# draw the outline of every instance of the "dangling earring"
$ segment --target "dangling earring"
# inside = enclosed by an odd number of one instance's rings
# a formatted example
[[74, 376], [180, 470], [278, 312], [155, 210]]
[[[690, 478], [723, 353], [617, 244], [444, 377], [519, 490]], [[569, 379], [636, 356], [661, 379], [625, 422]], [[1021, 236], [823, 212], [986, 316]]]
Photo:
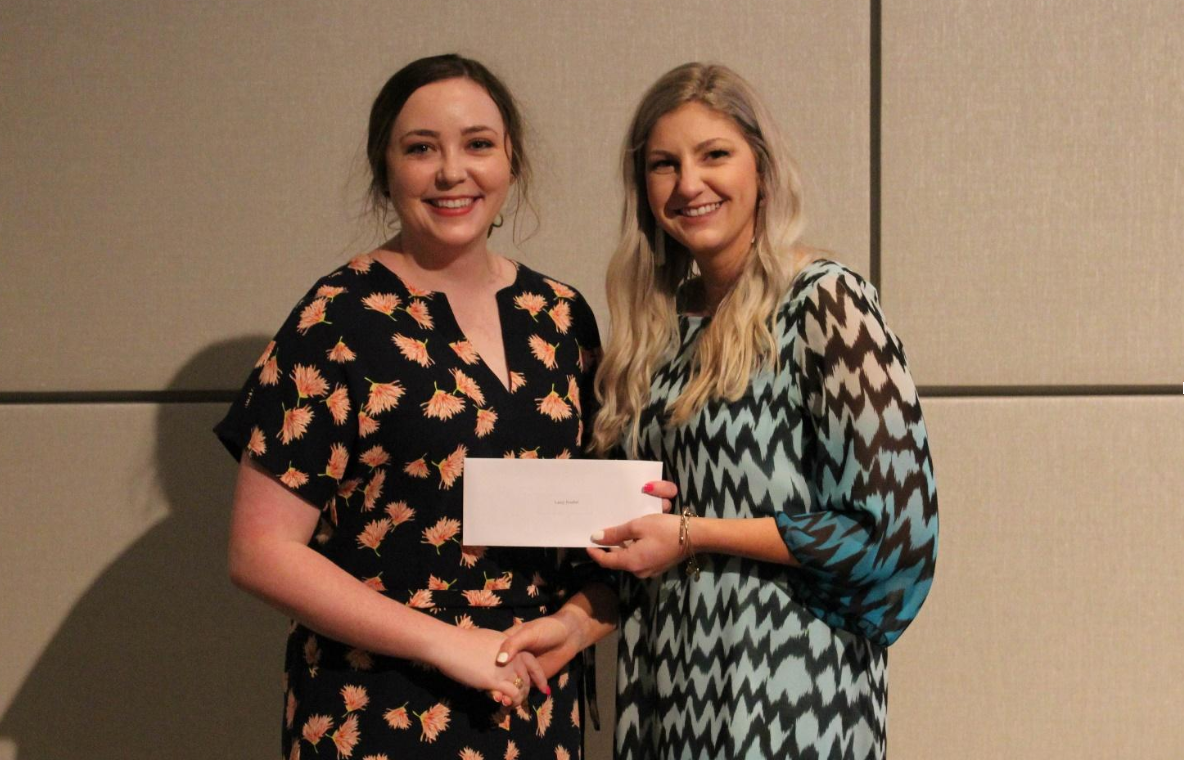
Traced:
[[661, 227], [655, 227], [655, 234], [654, 258], [656, 267], [662, 267], [666, 264], [665, 247], [665, 235]]
[[502, 227], [504, 223], [504, 219], [503, 214], [499, 213], [494, 222], [490, 226], [487, 232], [487, 238], [491, 236], [494, 229]]

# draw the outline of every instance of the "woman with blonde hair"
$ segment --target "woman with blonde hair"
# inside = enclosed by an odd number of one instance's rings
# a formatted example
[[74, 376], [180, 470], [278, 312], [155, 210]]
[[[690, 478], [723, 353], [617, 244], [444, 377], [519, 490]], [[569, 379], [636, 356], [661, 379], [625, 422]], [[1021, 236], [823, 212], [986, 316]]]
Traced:
[[744, 79], [723, 66], [690, 63], [666, 73], [644, 96], [630, 127], [622, 163], [626, 193], [623, 236], [607, 273], [613, 331], [596, 384], [602, 405], [592, 438], [595, 451], [663, 461], [669, 480], [648, 484], [647, 492], [674, 503], [672, 513], [645, 516], [592, 537], [605, 548], [589, 551], [604, 567], [623, 570], [616, 741], [617, 758], [736, 758], [740, 757], [881, 758], [885, 752], [887, 649], [916, 615], [933, 580], [937, 541], [936, 491], [923, 418], [901, 344], [885, 324], [876, 293], [859, 275], [803, 246], [800, 178], [765, 107]]

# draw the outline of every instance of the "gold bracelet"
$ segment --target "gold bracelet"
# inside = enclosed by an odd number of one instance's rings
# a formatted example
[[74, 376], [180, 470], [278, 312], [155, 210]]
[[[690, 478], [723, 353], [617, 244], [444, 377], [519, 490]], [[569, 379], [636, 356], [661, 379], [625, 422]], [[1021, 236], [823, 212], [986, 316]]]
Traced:
[[689, 506], [685, 506], [681, 513], [679, 536], [679, 544], [687, 558], [687, 562], [684, 569], [686, 575], [697, 581], [700, 576], [700, 567], [696, 557], [690, 535], [690, 518], [697, 516]]

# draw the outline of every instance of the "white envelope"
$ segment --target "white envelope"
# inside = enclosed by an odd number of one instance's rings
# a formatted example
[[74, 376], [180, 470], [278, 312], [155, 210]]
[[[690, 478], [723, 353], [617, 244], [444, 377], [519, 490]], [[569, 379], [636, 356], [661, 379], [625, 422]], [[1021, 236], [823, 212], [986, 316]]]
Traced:
[[662, 463], [649, 461], [465, 458], [463, 473], [463, 501], [462, 542], [468, 546], [510, 546], [583, 547], [594, 546], [590, 539], [591, 533], [623, 523], [640, 516], [661, 512], [661, 500], [642, 492], [643, 484], [662, 479]]

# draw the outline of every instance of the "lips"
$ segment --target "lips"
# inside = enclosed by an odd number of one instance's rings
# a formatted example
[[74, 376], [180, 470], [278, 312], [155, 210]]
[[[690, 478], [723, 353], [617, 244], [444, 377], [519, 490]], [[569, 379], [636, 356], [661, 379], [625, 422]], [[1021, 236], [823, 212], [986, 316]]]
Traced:
[[460, 216], [469, 213], [481, 198], [480, 196], [466, 196], [462, 197], [450, 197], [428, 198], [423, 200], [435, 214], [445, 216]]
[[681, 217], [692, 220], [701, 218], [711, 214], [722, 206], [723, 201], [717, 201], [715, 202], [684, 207], [676, 212]]

